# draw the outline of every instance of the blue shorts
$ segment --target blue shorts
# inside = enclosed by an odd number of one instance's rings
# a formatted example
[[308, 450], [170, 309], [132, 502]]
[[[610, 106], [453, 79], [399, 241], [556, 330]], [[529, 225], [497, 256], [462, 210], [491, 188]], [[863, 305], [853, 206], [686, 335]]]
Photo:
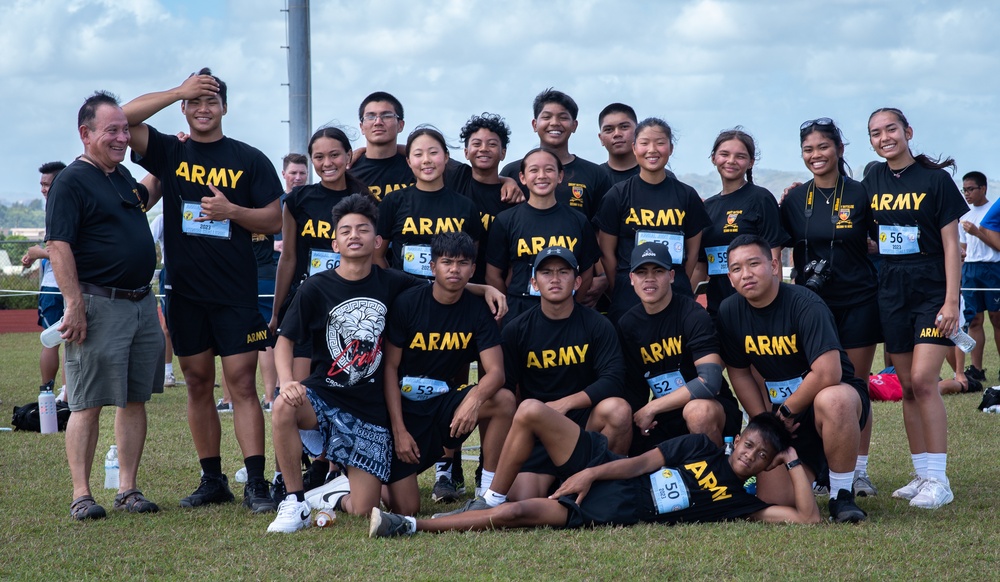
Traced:
[[258, 279], [258, 308], [265, 322], [270, 322], [273, 312], [273, 297], [275, 290], [275, 279]]
[[307, 387], [307, 395], [317, 418], [317, 429], [300, 431], [304, 448], [313, 457], [325, 452], [328, 460], [341, 466], [355, 467], [376, 477], [383, 483], [389, 482], [393, 448], [391, 434], [388, 428], [364, 421], [336, 407], [332, 407], [316, 394], [313, 389]]
[[63, 317], [64, 311], [64, 301], [59, 289], [60, 288], [44, 286], [40, 288], [41, 293], [38, 300], [38, 322], [39, 326], [46, 329], [54, 324]]
[[993, 289], [997, 291], [962, 291], [965, 304], [965, 317], [967, 322], [971, 321], [976, 315], [985, 311], [994, 312], [1000, 311], [1000, 263], [992, 262], [968, 262], [963, 265], [961, 288], [988, 289]]

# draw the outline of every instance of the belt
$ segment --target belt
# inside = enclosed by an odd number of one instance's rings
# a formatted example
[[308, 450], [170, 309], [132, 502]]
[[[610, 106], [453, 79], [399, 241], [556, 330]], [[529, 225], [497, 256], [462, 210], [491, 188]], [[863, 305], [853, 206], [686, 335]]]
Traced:
[[147, 285], [138, 289], [132, 290], [101, 286], [80, 282], [79, 285], [81, 292], [93, 295], [113, 299], [124, 299], [135, 302], [143, 299], [151, 292], [151, 286]]

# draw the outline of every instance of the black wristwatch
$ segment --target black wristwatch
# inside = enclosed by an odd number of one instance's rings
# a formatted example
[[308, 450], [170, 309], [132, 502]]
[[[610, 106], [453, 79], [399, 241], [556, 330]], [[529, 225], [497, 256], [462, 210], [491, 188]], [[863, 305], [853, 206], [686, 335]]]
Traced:
[[795, 416], [785, 404], [781, 404], [778, 410], [779, 414], [784, 418], [793, 419]]
[[787, 470], [791, 471], [790, 470], [800, 465], [801, 465], [801, 460], [797, 458], [785, 464]]

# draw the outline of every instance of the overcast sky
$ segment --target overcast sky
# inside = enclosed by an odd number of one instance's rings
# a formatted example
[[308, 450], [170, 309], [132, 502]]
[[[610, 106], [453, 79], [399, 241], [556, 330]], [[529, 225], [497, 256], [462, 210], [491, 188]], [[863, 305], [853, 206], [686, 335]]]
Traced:
[[[858, 171], [874, 157], [865, 132], [870, 111], [887, 105], [902, 108], [914, 129], [913, 151], [954, 156], [962, 173], [975, 169], [1000, 176], [988, 135], [997, 128], [1000, 87], [997, 29], [1000, 11], [992, 2], [830, 0], [823, 2], [561, 0], [488, 2], [484, 1], [316, 0], [311, 7], [313, 126], [334, 122], [357, 128], [357, 107], [363, 97], [374, 90], [387, 90], [403, 101], [407, 127], [432, 122], [457, 143], [458, 130], [470, 115], [488, 110], [505, 116], [513, 131], [507, 160], [517, 159], [538, 141], [530, 129], [532, 98], [550, 85], [571, 94], [580, 105], [580, 127], [569, 143], [572, 152], [599, 163], [607, 158], [597, 139], [597, 114], [605, 104], [618, 100], [634, 105], [640, 117], [661, 116], [673, 126], [679, 140], [669, 166], [679, 174], [713, 172], [707, 154], [721, 129], [743, 124], [760, 144], [759, 168], [805, 171], [798, 153], [797, 128], [805, 120], [828, 115], [839, 122], [849, 142], [846, 159]], [[0, 75], [6, 123], [0, 150], [4, 175], [0, 199], [15, 200], [38, 196], [37, 166], [52, 159], [69, 161], [83, 150], [74, 123], [82, 99], [96, 89], [108, 89], [126, 101], [144, 93], [171, 88], [204, 65], [229, 84], [229, 112], [223, 123], [225, 134], [260, 148], [277, 166], [288, 149], [287, 51], [284, 0], [6, 0], [0, 3]], [[169, 132], [186, 129], [177, 105], [151, 118], [156, 128]]]

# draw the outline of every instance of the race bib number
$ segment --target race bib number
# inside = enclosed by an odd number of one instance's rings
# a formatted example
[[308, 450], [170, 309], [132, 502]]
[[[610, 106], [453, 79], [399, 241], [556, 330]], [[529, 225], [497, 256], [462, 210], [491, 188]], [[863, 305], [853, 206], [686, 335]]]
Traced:
[[429, 378], [419, 377], [411, 377], [407, 376], [402, 379], [401, 386], [401, 392], [402, 396], [412, 401], [424, 401], [441, 395], [449, 392], [449, 387], [446, 382]]
[[653, 398], [659, 398], [667, 395], [679, 388], [687, 384], [679, 372], [679, 371], [675, 371], [662, 374], [653, 378], [647, 378], [647, 382], [653, 394]]
[[664, 514], [685, 509], [690, 506], [689, 492], [678, 470], [664, 467], [650, 474], [651, 492], [658, 514]]
[[920, 234], [917, 226], [880, 225], [878, 237], [879, 239], [879, 252], [884, 255], [901, 255], [916, 254], [920, 252], [918, 239]]
[[230, 239], [231, 235], [230, 220], [217, 221], [211, 220], [199, 222], [195, 221], [196, 218], [200, 218], [204, 216], [199, 203], [191, 202], [184, 202], [182, 213], [182, 232], [187, 235], [226, 239]]
[[767, 381], [765, 383], [770, 401], [774, 404], [782, 404], [798, 389], [802, 382], [802, 377], [796, 377], [791, 379], [780, 381]]
[[728, 273], [728, 246], [714, 246], [712, 247], [707, 247], [706, 251], [708, 270], [708, 275], [722, 275]]
[[312, 249], [310, 253], [310, 259], [308, 275], [312, 276], [325, 271], [337, 268], [340, 264], [340, 254], [332, 251], [328, 251]]
[[403, 270], [408, 273], [427, 278], [432, 278], [433, 276], [430, 265], [431, 257], [431, 247], [428, 245], [404, 245], [402, 250]]
[[655, 231], [638, 230], [635, 236], [635, 245], [638, 246], [644, 243], [652, 242], [664, 244], [670, 251], [672, 262], [676, 265], [684, 261], [684, 234]]

